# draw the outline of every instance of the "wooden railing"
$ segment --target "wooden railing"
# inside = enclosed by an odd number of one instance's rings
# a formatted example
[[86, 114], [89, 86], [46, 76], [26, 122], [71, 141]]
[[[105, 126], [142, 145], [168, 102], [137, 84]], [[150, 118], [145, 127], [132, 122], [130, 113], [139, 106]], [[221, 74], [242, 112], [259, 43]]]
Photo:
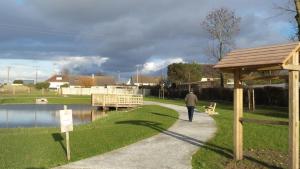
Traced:
[[110, 94], [93, 94], [92, 97], [92, 106], [107, 107], [133, 107], [144, 104], [143, 103], [143, 96], [141, 95], [128, 95]]

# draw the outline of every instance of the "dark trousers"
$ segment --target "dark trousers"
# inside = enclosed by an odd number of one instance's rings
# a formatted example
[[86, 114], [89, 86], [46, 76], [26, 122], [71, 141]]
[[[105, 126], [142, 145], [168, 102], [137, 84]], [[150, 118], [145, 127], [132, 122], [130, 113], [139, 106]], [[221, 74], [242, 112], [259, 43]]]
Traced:
[[188, 112], [189, 121], [191, 122], [193, 120], [194, 106], [187, 106]]

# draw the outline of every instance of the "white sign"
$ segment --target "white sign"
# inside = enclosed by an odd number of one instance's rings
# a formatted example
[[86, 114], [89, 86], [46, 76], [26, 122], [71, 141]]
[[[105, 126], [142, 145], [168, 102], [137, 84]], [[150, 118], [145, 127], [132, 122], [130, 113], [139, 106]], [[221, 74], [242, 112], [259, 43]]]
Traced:
[[72, 110], [67, 110], [67, 109], [65, 110], [60, 110], [60, 117], [61, 131], [62, 133], [65, 132], [73, 131], [73, 123], [72, 114]]

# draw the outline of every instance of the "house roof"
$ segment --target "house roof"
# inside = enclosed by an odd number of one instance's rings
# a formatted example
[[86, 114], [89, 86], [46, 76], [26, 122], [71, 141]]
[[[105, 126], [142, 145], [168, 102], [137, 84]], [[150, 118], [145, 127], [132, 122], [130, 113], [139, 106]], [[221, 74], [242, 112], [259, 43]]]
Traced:
[[[89, 82], [95, 86], [112, 85], [116, 84], [115, 78], [112, 76], [93, 76], [95, 77], [90, 76], [72, 75], [68, 76], [64, 75], [55, 75], [51, 77], [46, 81], [49, 82], [69, 82], [70, 85], [79, 86], [81, 86], [83, 81], [89, 83]], [[61, 80], [56, 78], [59, 77], [61, 78]]]
[[282, 68], [282, 65], [287, 63], [288, 61], [292, 56], [295, 52], [299, 51], [300, 45], [299, 41], [295, 43], [281, 44], [269, 46], [260, 47], [256, 48], [242, 49], [235, 50], [229, 53], [219, 62], [214, 66], [214, 68], [223, 69], [227, 69], [248, 68], [259, 68], [277, 66]]
[[95, 83], [97, 86], [108, 85], [115, 85], [116, 83], [116, 79], [112, 76], [95, 76]]
[[61, 75], [55, 75], [51, 76], [48, 80], [45, 81], [50, 82], [69, 82], [69, 76]]
[[159, 84], [162, 78], [159, 76], [151, 76], [139, 75], [138, 78], [138, 82], [137, 81], [137, 76], [135, 75], [131, 77], [133, 83], [148, 83], [152, 83]]
[[69, 79], [70, 85], [79, 86], [81, 86], [83, 81], [88, 82], [90, 81], [91, 84], [93, 84], [93, 86], [97, 86], [112, 85], [116, 84], [115, 78], [112, 76], [93, 76], [95, 77], [89, 76], [70, 76], [70, 81]]

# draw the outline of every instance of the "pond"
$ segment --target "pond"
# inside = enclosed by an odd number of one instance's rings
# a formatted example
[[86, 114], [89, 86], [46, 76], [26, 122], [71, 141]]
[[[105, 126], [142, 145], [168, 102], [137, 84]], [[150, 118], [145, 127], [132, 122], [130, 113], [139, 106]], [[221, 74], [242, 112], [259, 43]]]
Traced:
[[[20, 105], [0, 105], [0, 128], [6, 128], [29, 127], [60, 127], [59, 110], [65, 109], [63, 105], [38, 104], [26, 105]], [[73, 115], [73, 121], [74, 125], [84, 124], [92, 121], [101, 117], [106, 116], [105, 112], [96, 110], [96, 108], [89, 105], [68, 105], [68, 109], [72, 109]]]

